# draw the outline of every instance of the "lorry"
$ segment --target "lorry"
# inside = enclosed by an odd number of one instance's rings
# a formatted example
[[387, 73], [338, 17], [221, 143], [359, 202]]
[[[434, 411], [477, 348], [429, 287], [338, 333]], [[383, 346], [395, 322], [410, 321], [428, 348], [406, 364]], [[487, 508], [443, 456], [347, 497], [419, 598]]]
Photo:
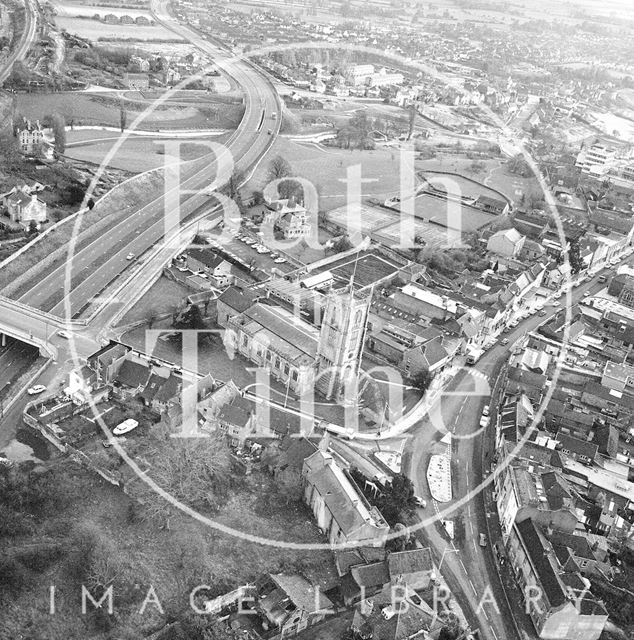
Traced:
[[467, 355], [466, 364], [471, 366], [476, 364], [484, 353], [484, 349], [471, 349]]

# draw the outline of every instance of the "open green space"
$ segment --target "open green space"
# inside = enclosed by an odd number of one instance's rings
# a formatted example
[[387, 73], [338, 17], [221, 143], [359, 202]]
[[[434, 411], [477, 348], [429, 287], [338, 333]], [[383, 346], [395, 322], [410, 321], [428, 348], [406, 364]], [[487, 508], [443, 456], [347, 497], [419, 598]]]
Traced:
[[[67, 125], [77, 126], [84, 125], [100, 125], [120, 127], [120, 106], [116, 97], [88, 93], [67, 92], [59, 93], [17, 94], [17, 112], [31, 121], [42, 120], [47, 116], [57, 112], [64, 117]], [[135, 128], [146, 130], [169, 129], [226, 129], [235, 128], [242, 117], [243, 106], [221, 102], [211, 104], [207, 101], [201, 105], [158, 105], [150, 111], [155, 101], [149, 100], [145, 102], [125, 103], [128, 124], [131, 128], [136, 118], [147, 108], [148, 110]]]

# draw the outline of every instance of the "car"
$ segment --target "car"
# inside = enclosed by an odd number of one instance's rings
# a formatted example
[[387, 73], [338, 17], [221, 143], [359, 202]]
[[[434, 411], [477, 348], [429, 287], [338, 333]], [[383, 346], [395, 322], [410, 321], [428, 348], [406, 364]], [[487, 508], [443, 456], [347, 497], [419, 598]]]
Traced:
[[559, 291], [554, 295], [554, 299], [560, 299], [562, 295], [562, 293], [563, 292]]
[[484, 533], [480, 533], [479, 536], [479, 545], [482, 547], [486, 547], [487, 545], [487, 539], [485, 534]]
[[538, 314], [541, 318], [542, 317], [547, 315], [547, 312], [544, 310], [540, 310]]
[[558, 300], [553, 303], [554, 308], [555, 307], [560, 307], [561, 305], [560, 301], [558, 301]]
[[274, 260], [275, 263], [280, 264], [285, 263], [286, 261], [286, 259], [282, 257], [279, 257]]
[[506, 326], [503, 330], [503, 333], [506, 334], [510, 332], [511, 330], [510, 326]]
[[607, 281], [607, 277], [605, 275], [601, 275], [598, 279], [598, 282], [601, 283], [605, 283]]
[[251, 238], [247, 238], [246, 240], [245, 238], [245, 244], [250, 245], [254, 245], [256, 244], [256, 240]]
[[271, 258], [274, 259], [278, 258], [279, 256], [280, 255], [276, 252], [271, 252], [270, 255]]
[[268, 135], [272, 135], [272, 130], [269, 129], [268, 131]]
[[500, 344], [503, 346], [505, 346], [509, 344], [509, 339], [507, 338], [503, 338]]
[[260, 247], [257, 249], [257, 253], [262, 254], [266, 254], [270, 252], [270, 251], [271, 250], [266, 247]]
[[514, 320], [508, 324], [511, 328], [513, 328], [517, 327], [519, 323], [518, 320]]
[[416, 505], [421, 508], [426, 508], [427, 504], [427, 503], [424, 499], [419, 496], [413, 495], [413, 499]]
[[135, 258], [135, 254], [131, 252], [126, 256], [126, 260], [130, 261], [134, 259]]
[[489, 420], [488, 416], [482, 415], [480, 419], [480, 420], [479, 424], [481, 428], [487, 428], [489, 424]]
[[70, 333], [64, 330], [59, 330], [57, 333], [57, 335], [61, 337], [66, 339], [70, 339], [71, 336]]
[[489, 416], [490, 410], [490, 409], [489, 405], [485, 405], [482, 411], [483, 416]]
[[28, 395], [36, 395], [41, 393], [45, 391], [47, 386], [43, 385], [39, 384], [40, 385], [35, 385], [27, 390]]
[[123, 422], [116, 426], [112, 431], [113, 435], [122, 435], [131, 431], [138, 427], [139, 423], [135, 419], [129, 418]]

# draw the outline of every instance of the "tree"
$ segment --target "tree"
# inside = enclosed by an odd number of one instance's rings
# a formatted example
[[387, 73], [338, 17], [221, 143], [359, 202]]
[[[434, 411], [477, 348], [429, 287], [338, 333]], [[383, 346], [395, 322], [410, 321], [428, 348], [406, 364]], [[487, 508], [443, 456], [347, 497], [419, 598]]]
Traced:
[[[209, 512], [215, 511], [225, 498], [229, 482], [229, 453], [224, 437], [217, 435], [206, 438], [182, 438], [172, 439], [167, 443], [161, 443], [153, 453], [152, 479], [174, 498], [194, 509]], [[145, 516], [150, 519], [162, 519], [168, 527], [172, 504], [144, 483], [139, 483], [138, 488], [144, 503]]]
[[412, 379], [412, 386], [414, 387], [423, 394], [428, 390], [434, 377], [430, 371], [426, 370], [422, 370], [414, 375]]
[[66, 144], [66, 133], [64, 117], [60, 113], [56, 113], [51, 116], [51, 121], [54, 138], [54, 147], [56, 154], [62, 154], [65, 152]]
[[285, 179], [280, 182], [277, 189], [279, 197], [283, 199], [294, 199], [296, 203], [303, 201], [304, 195], [303, 187], [298, 181], [291, 179]]
[[343, 236], [337, 240], [333, 243], [332, 248], [334, 253], [339, 253], [344, 252], [350, 250], [353, 246], [348, 236]]
[[267, 179], [268, 182], [288, 177], [293, 175], [292, 168], [286, 159], [279, 155], [275, 156], [269, 164]]
[[36, 221], [35, 220], [31, 220], [29, 224], [28, 231], [27, 230], [28, 235], [34, 235], [38, 233], [38, 226]]
[[121, 100], [120, 107], [120, 129], [122, 133], [123, 133], [126, 128], [127, 124], [127, 113], [125, 109], [122, 101]]
[[453, 521], [454, 527], [454, 541], [457, 546], [462, 546], [465, 541], [465, 529], [464, 520], [462, 514], [456, 514]]
[[570, 242], [570, 247], [568, 256], [571, 270], [573, 274], [578, 274], [582, 270], [583, 266], [583, 262], [581, 258], [579, 244], [578, 240], [574, 240]]

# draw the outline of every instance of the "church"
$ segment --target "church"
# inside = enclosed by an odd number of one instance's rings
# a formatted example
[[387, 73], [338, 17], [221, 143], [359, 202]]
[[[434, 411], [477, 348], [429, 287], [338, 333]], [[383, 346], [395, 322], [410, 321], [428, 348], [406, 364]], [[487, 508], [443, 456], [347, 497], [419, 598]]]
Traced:
[[371, 292], [356, 292], [352, 283], [340, 289], [330, 289], [324, 296], [321, 327], [316, 326], [284, 307], [254, 298], [231, 313], [231, 301], [236, 297], [234, 292], [226, 291], [219, 299], [219, 309], [224, 305], [230, 307], [223, 313], [219, 313], [219, 323], [227, 329], [227, 342], [241, 354], [256, 365], [267, 369], [272, 376], [298, 395], [313, 388], [325, 398], [336, 400], [341, 398], [347, 384], [356, 380], [361, 360], [371, 300]]

